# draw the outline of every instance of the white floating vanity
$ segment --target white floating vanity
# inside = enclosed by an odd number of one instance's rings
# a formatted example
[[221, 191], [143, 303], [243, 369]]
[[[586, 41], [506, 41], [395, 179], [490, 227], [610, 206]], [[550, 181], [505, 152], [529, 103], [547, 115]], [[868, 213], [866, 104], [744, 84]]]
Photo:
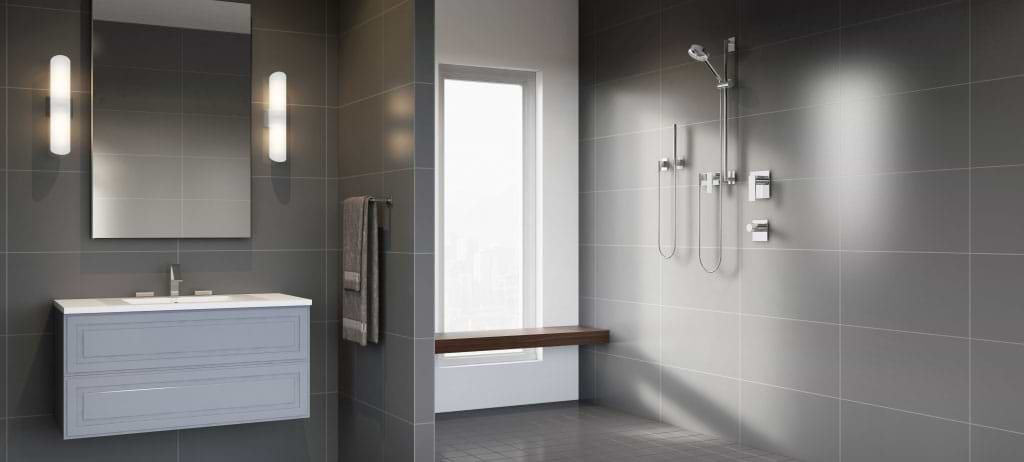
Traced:
[[68, 439], [301, 418], [309, 418], [309, 315], [311, 300], [282, 294], [55, 300], [55, 307], [59, 312], [57, 341], [60, 417], [64, 438]]

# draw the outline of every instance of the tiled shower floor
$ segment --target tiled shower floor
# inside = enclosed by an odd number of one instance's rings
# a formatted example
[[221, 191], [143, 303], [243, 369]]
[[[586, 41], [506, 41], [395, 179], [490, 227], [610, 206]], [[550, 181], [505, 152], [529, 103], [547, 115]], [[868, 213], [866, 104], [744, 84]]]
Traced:
[[584, 462], [661, 462], [790, 461], [794, 460], [681, 428], [633, 416], [596, 405], [581, 403], [552, 404], [438, 415], [436, 421], [437, 462], [579, 461]]

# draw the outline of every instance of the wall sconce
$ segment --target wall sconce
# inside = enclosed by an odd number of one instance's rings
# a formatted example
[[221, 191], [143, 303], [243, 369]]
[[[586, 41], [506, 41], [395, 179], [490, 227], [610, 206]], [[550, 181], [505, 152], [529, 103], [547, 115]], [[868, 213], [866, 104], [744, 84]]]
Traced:
[[271, 74], [269, 78], [269, 100], [267, 116], [268, 134], [268, 154], [271, 161], [281, 163], [287, 161], [287, 77], [285, 73], [279, 71]]
[[69, 57], [62, 55], [56, 55], [50, 59], [50, 90], [48, 100], [48, 114], [50, 121], [50, 150], [53, 154], [62, 156], [70, 153], [71, 147], [71, 93], [70, 89], [71, 81], [71, 63]]

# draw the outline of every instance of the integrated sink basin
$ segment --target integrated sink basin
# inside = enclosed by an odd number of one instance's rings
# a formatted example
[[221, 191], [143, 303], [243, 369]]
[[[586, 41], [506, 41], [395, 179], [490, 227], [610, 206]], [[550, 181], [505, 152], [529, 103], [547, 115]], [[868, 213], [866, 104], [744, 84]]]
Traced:
[[168, 297], [147, 297], [127, 298], [121, 299], [125, 302], [134, 305], [147, 305], [156, 304], [179, 303], [195, 303], [218, 302], [229, 301], [232, 296], [224, 295], [216, 295], [212, 296], [190, 296]]
[[266, 294], [248, 294], [197, 296], [118, 298], [76, 299], [54, 300], [55, 307], [64, 314], [91, 314], [152, 311], [175, 311], [244, 308], [259, 308], [301, 306], [311, 306], [312, 300], [278, 293], [268, 293]]

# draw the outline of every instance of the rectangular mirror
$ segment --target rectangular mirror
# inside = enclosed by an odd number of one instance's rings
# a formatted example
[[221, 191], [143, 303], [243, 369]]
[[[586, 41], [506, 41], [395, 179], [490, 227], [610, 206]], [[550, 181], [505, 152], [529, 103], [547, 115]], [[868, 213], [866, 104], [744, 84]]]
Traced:
[[92, 0], [92, 238], [246, 238], [251, 236], [251, 135], [251, 7], [248, 2], [213, 0]]

